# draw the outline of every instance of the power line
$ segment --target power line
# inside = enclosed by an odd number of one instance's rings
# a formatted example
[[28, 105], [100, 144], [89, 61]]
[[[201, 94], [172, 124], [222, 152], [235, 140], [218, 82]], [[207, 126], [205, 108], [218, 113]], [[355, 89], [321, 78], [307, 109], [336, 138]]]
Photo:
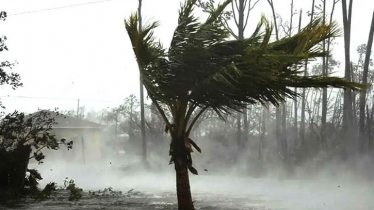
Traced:
[[7, 15], [8, 17], [11, 16], [21, 15], [34, 13], [43, 12], [54, 10], [70, 8], [75, 7], [88, 5], [93, 4], [105, 2], [114, 1], [116, 0], [100, 0], [98, 1], [89, 2], [78, 4], [76, 4], [64, 6], [51, 8], [44, 9], [31, 11], [24, 12], [12, 14]]

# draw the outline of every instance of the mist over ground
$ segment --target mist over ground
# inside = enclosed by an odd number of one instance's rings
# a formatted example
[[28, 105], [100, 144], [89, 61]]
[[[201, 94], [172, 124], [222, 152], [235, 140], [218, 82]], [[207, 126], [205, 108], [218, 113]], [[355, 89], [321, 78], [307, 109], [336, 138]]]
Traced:
[[[328, 210], [374, 209], [374, 88], [360, 83], [374, 84], [374, 64], [370, 58], [374, 31], [374, 13], [368, 40], [362, 40], [363, 28], [369, 29], [366, 11], [371, 4], [367, 2], [358, 7], [354, 6], [354, 15], [346, 14], [347, 1], [288, 1], [261, 1], [253, 11], [258, 1], [245, 0], [233, 1], [227, 10], [214, 10], [219, 1], [185, 1], [178, 15], [176, 2], [139, 1], [138, 15], [130, 16], [130, 9], [135, 11], [135, 1], [130, 4], [108, 0], [59, 5], [42, 0], [23, 11], [12, 1], [0, 14], [0, 20], [10, 19], [5, 31], [10, 38], [9, 47], [15, 50], [0, 65], [1, 85], [10, 85], [9, 91], [3, 88], [3, 100], [8, 108], [0, 116], [0, 204], [12, 205], [22, 203], [16, 209], [49, 209], [53, 210], [94, 209], [180, 209], [231, 210], [247, 209], [254, 210]], [[271, 31], [271, 23], [261, 18], [264, 28], [249, 36], [262, 12], [274, 18], [275, 31]], [[153, 12], [162, 13], [161, 23], [167, 25], [154, 31], [143, 30], [138, 25], [151, 23], [150, 30], [157, 25], [152, 23]], [[138, 72], [150, 99], [142, 104], [136, 95], [126, 95], [138, 91]], [[13, 73], [13, 56], [20, 59], [21, 76]], [[192, 14], [209, 18], [207, 24], [196, 24]], [[8, 50], [5, 44], [6, 37], [0, 34], [0, 51]], [[47, 107], [58, 107], [71, 110], [50, 111]], [[343, 28], [344, 40], [339, 38], [339, 28]], [[52, 190], [45, 192], [43, 186], [55, 186]], [[34, 117], [44, 111], [47, 117]], [[346, 78], [334, 78], [330, 75], [342, 75]], [[25, 83], [25, 90], [15, 91]], [[194, 201], [190, 200], [190, 184]], [[15, 108], [31, 114], [18, 113]], [[39, 175], [37, 169], [43, 178], [38, 185]], [[155, 41], [162, 40], [164, 48]], [[90, 6], [86, 13], [80, 10]], [[77, 194], [70, 200], [75, 189]], [[62, 187], [57, 189], [53, 182]]]
[[[373, 166], [371, 157], [353, 157], [346, 161], [335, 159], [322, 162], [318, 160], [310, 161], [302, 166], [293, 168], [291, 172], [284, 168], [280, 162], [274, 163], [262, 163], [264, 167], [259, 167], [258, 161], [249, 159], [250, 154], [245, 154], [240, 157], [240, 162], [231, 164], [209, 164], [214, 155], [210, 153], [207, 144], [214, 148], [215, 142], [211, 140], [204, 139], [206, 143], [201, 142], [202, 154], [194, 154], [196, 167], [199, 172], [198, 176], [190, 174], [191, 188], [197, 209], [306, 209], [334, 209], [338, 210], [361, 209], [374, 209], [374, 199]], [[67, 177], [74, 179], [75, 183], [86, 191], [103, 189], [108, 187], [125, 192], [133, 190], [146, 194], [140, 196], [147, 205], [161, 205], [160, 209], [176, 209], [175, 173], [173, 165], [168, 165], [167, 146], [166, 141], [160, 153], [149, 155], [149, 169], [143, 166], [140, 155], [133, 155], [119, 154], [111, 156], [107, 154], [105, 159], [95, 162], [79, 163], [79, 160], [71, 161], [47, 159], [43, 164], [34, 166], [43, 174], [42, 186], [50, 182], [56, 182], [60, 184]], [[128, 208], [128, 203], [135, 202], [130, 200], [126, 203], [126, 198], [122, 198], [124, 210]], [[145, 205], [141, 209], [153, 208]], [[79, 201], [77, 205], [81, 202], [83, 206], [86, 201]], [[211, 151], [219, 153], [223, 151]], [[137, 204], [141, 206], [146, 204]]]

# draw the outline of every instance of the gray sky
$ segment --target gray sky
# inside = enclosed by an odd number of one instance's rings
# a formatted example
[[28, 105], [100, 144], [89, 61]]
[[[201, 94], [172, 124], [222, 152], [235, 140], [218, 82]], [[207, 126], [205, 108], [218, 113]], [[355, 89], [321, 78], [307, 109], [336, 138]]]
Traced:
[[[8, 112], [15, 109], [27, 112], [35, 111], [39, 108], [51, 108], [58, 107], [63, 110], [77, 108], [77, 99], [89, 110], [116, 106], [122, 102], [125, 97], [131, 94], [138, 94], [138, 81], [139, 75], [135, 59], [130, 42], [124, 27], [124, 19], [137, 9], [138, 0], [110, 0], [99, 2], [101, 0], [0, 0], [0, 10], [7, 12], [9, 16], [5, 22], [0, 22], [0, 34], [6, 35], [8, 39], [7, 43], [9, 51], [1, 53], [1, 60], [17, 61], [19, 63], [13, 70], [20, 73], [24, 86], [14, 91], [7, 87], [1, 87], [1, 96], [12, 96], [8, 98], [1, 98]], [[155, 33], [166, 48], [169, 44], [173, 31], [176, 26], [180, 0], [143, 0], [143, 14], [145, 21], [158, 20], [162, 23]], [[367, 42], [371, 16], [374, 9], [374, 0], [355, 0], [353, 5], [352, 38], [352, 53], [355, 54], [357, 46]], [[256, 25], [262, 12], [271, 19], [271, 12], [266, 0], [261, 0], [250, 15], [249, 24], [246, 34], [250, 34], [252, 27]], [[290, 11], [289, 7], [291, 0], [274, 0], [276, 12], [280, 14], [284, 20], [288, 20]], [[304, 27], [309, 19], [304, 12], [310, 10], [311, 0], [295, 0], [295, 9], [303, 8]], [[338, 38], [333, 53], [339, 60], [343, 61], [343, 51], [342, 38]], [[339, 2], [334, 15], [335, 19], [341, 23], [341, 3]], [[17, 98], [13, 96], [37, 97], [39, 98]], [[85, 4], [80, 6], [66, 7], [78, 4]], [[299, 21], [296, 16], [294, 22]], [[329, 6], [332, 0], [328, 0]], [[90, 4], [84, 3], [97, 2]]]

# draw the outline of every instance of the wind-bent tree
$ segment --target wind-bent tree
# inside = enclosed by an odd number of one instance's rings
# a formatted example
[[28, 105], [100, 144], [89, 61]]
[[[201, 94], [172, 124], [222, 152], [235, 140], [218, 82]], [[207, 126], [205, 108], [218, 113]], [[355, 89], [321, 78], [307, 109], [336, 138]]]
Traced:
[[[226, 0], [211, 12], [206, 21], [201, 23], [192, 13], [197, 0], [186, 0], [180, 9], [178, 23], [168, 50], [164, 49], [160, 43], [155, 41], [153, 31], [158, 25], [157, 21], [138, 30], [138, 19], [136, 14], [131, 15], [125, 22], [126, 29], [130, 38], [144, 84], [150, 98], [165, 122], [167, 131], [171, 135], [170, 154], [170, 163], [174, 163], [176, 174], [176, 182], [178, 202], [178, 208], [188, 210], [194, 209], [190, 188], [188, 169], [192, 174], [197, 174], [197, 170], [193, 166], [191, 154], [194, 148], [201, 153], [200, 147], [189, 137], [194, 125], [201, 115], [209, 109], [215, 111], [219, 116], [241, 110], [247, 105], [257, 103], [278, 105], [285, 97], [292, 98], [297, 96], [292, 87], [327, 87], [350, 88], [358, 91], [360, 85], [335, 77], [311, 76], [300, 76], [300, 71], [294, 67], [301, 65], [306, 58], [313, 58], [322, 56], [326, 54], [316, 45], [324, 40], [338, 35], [337, 24], [323, 25], [321, 19], [316, 19], [297, 34], [270, 43], [272, 27], [265, 18], [261, 19], [252, 36], [241, 40], [228, 40], [230, 33], [222, 24], [221, 18], [225, 8], [232, 0]], [[171, 117], [167, 117], [167, 112], [171, 112]]]

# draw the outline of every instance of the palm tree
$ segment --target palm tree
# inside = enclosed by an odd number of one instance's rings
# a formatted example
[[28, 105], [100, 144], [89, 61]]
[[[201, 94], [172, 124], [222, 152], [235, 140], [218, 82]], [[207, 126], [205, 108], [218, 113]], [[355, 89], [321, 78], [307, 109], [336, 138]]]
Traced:
[[[166, 132], [170, 133], [171, 138], [170, 151], [170, 163], [174, 163], [176, 174], [176, 180], [178, 203], [178, 208], [187, 210], [194, 209], [190, 189], [188, 169], [192, 174], [197, 174], [197, 170], [193, 166], [191, 155], [193, 148], [200, 152], [200, 148], [189, 136], [194, 125], [201, 115], [210, 108], [220, 116], [242, 110], [248, 104], [260, 103], [264, 105], [269, 103], [277, 105], [286, 97], [293, 98], [298, 95], [291, 87], [303, 88], [308, 87], [328, 87], [349, 88], [357, 90], [362, 86], [336, 77], [310, 76], [300, 76], [300, 72], [297, 67], [302, 65], [304, 60], [323, 56], [327, 53], [317, 47], [320, 42], [331, 37], [337, 36], [339, 32], [335, 23], [324, 25], [320, 19], [316, 19], [297, 34], [274, 42], [270, 42], [273, 27], [265, 18], [261, 19], [252, 36], [246, 39], [238, 40], [228, 40], [230, 33], [222, 24], [222, 13], [231, 0], [226, 0], [215, 9], [211, 11], [205, 22], [201, 23], [192, 13], [197, 0], [187, 0], [180, 7], [178, 25], [174, 33], [169, 50], [164, 49], [160, 43], [155, 41], [153, 30], [158, 26], [158, 22], [144, 26], [142, 30], [138, 30], [138, 20], [136, 14], [131, 15], [125, 22], [126, 29], [130, 38], [144, 84], [147, 90], [149, 97], [160, 113], [166, 125]], [[171, 117], [167, 117], [167, 112], [171, 113]]]

